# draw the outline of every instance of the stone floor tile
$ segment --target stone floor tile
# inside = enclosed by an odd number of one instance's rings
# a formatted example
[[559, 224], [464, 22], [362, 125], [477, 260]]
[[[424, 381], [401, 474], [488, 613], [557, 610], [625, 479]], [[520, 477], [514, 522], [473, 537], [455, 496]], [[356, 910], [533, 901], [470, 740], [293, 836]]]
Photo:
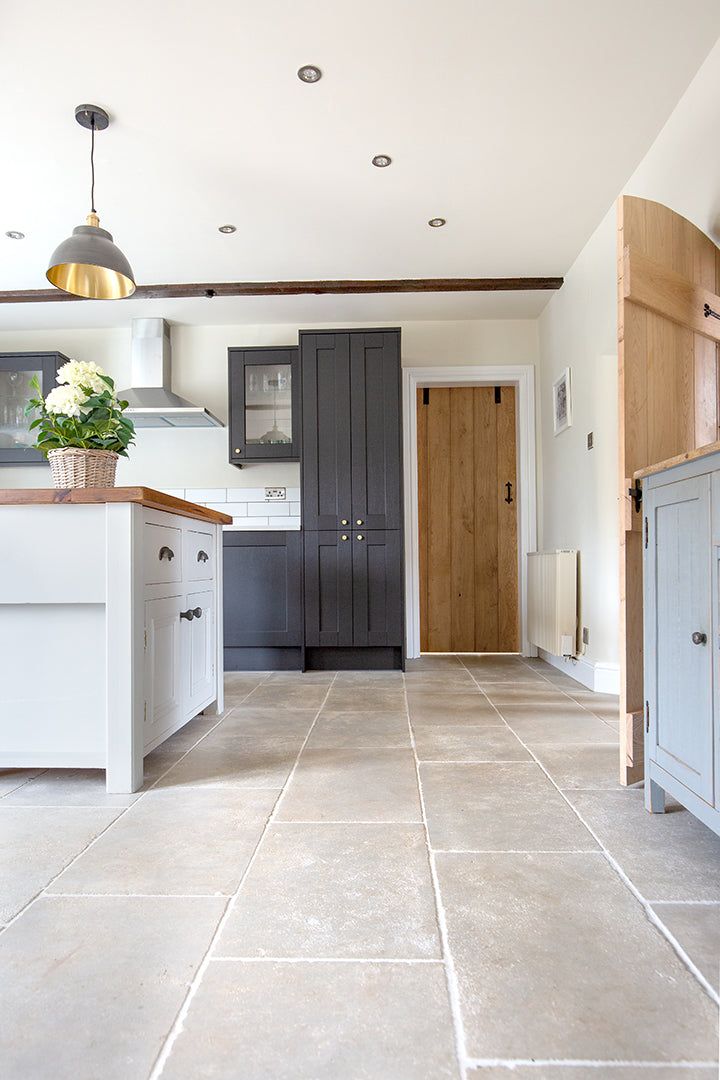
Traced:
[[411, 752], [403, 749], [313, 750], [306, 749], [302, 754], [297, 768], [286, 790], [278, 812], [278, 820], [339, 821], [393, 821], [398, 822], [419, 821], [421, 817], [414, 758]]
[[235, 708], [209, 736], [216, 743], [232, 743], [236, 737], [263, 736], [283, 738], [298, 736], [305, 737], [317, 715], [318, 709], [302, 709], [257, 707], [245, 704]]
[[127, 807], [137, 800], [140, 794], [109, 794], [106, 790], [106, 777], [105, 770], [75, 769], [57, 769], [46, 771], [8, 794], [3, 800], [2, 806], [70, 806], [87, 807], [92, 806]]
[[42, 769], [0, 769], [0, 800], [10, 792], [15, 790], [33, 778], [40, 775], [44, 770]]
[[212, 735], [168, 771], [157, 784], [158, 788], [168, 787], [173, 789], [226, 786], [237, 788], [275, 788], [280, 792], [297, 758], [304, 736], [291, 739], [269, 735], [241, 737], [214, 742]]
[[217, 1080], [325, 1080], [456, 1080], [458, 1073], [444, 973], [441, 964], [419, 964], [235, 962], [212, 962], [191, 1007], [163, 1074], [163, 1080], [185, 1080], [206, 1076]]
[[405, 704], [404, 692], [402, 687], [382, 688], [364, 686], [361, 691], [346, 684], [339, 687], [333, 685], [323, 707], [330, 711], [356, 712], [360, 704], [365, 712], [371, 711], [384, 712], [403, 709]]
[[109, 831], [54, 882], [53, 893], [101, 893], [183, 895], [214, 894], [229, 895], [234, 892], [250, 859], [278, 795], [278, 791], [203, 787], [192, 789], [154, 789], [133, 805]]
[[716, 1065], [677, 1068], [673, 1066], [662, 1067], [622, 1066], [597, 1064], [580, 1065], [553, 1064], [504, 1067], [487, 1067], [469, 1068], [468, 1075], [471, 1080], [717, 1080], [718, 1070]]
[[337, 712], [323, 709], [314, 726], [307, 743], [308, 749], [386, 748], [410, 748], [410, 734], [406, 712], [399, 711], [390, 713], [374, 712]]
[[717, 992], [720, 992], [720, 904], [666, 904], [661, 903], [653, 905], [654, 911], [683, 948], [693, 962]]
[[437, 866], [451, 949], [457, 973], [468, 1053], [471, 1058], [532, 1060], [713, 1061], [717, 1053], [717, 1010], [604, 858], [598, 855], [554, 854], [438, 855]]
[[407, 690], [412, 692], [423, 691], [461, 691], [466, 690], [472, 692], [476, 690], [477, 686], [469, 671], [459, 666], [456, 670], [450, 668], [410, 672], [405, 674], [405, 686]]
[[275, 824], [267, 831], [236, 903], [224, 927], [215, 951], [219, 956], [270, 957], [440, 958], [440, 949], [432, 884], [423, 825], [324, 825]]
[[328, 691], [329, 684], [323, 683], [299, 683], [293, 682], [287, 684], [277, 683], [264, 683], [251, 692], [245, 700], [244, 704], [253, 708], [269, 708], [273, 710], [286, 709], [312, 709], [316, 711], [324, 704]]
[[407, 698], [409, 714], [414, 728], [423, 725], [477, 725], [488, 724], [495, 727], [502, 723], [497, 712], [479, 690], [472, 691], [408, 691]]
[[497, 706], [519, 704], [533, 704], [541, 702], [561, 707], [574, 703], [560, 689], [549, 684], [538, 685], [534, 682], [521, 681], [519, 682], [498, 682], [488, 683], [485, 689], [486, 696]]
[[18, 806], [7, 806], [4, 799], [0, 807], [0, 925], [6, 923], [36, 895], [123, 811], [123, 807], [87, 808], [68, 807], [58, 808], [45, 808]]
[[105, 1080], [146, 1080], [226, 906], [223, 900], [200, 898], [42, 898], [0, 937], [0, 1051], [3, 1080], [82, 1080], [96, 1077]]
[[417, 658], [406, 660], [406, 674], [412, 672], [437, 670], [446, 669], [456, 669], [462, 666], [461, 662], [455, 654], [426, 653]]
[[597, 845], [563, 798], [535, 763], [499, 764], [450, 764], [420, 763], [420, 773], [430, 839], [433, 848], [443, 850], [519, 851], [593, 850]]
[[562, 789], [608, 789], [615, 790], [619, 788], [619, 753], [617, 739], [613, 739], [613, 733], [608, 729], [607, 743], [594, 743], [585, 745], [552, 743], [531, 743], [531, 749], [556, 784]]
[[354, 687], [402, 688], [404, 683], [404, 676], [402, 671], [394, 670], [381, 670], [377, 671], [338, 671], [334, 684], [335, 688]]
[[413, 728], [416, 750], [419, 761], [529, 761], [532, 757], [505, 725], [499, 726], [482, 725], [476, 727], [468, 725], [453, 726], [449, 725], [420, 725]]
[[668, 800], [668, 811], [663, 815], [646, 813], [643, 803], [643, 792], [638, 789], [621, 788], [617, 791], [593, 792], [568, 790], [567, 796], [612, 855], [616, 858], [640, 892], [650, 901], [669, 900], [720, 900], [720, 838], [674, 801]]
[[516, 735], [529, 746], [555, 744], [561, 747], [566, 747], [572, 745], [585, 746], [596, 743], [605, 743], [616, 741], [613, 729], [599, 718], [583, 710], [574, 711], [557, 709], [554, 713], [550, 712], [544, 713], [532, 711], [540, 706], [501, 706], [500, 712]]

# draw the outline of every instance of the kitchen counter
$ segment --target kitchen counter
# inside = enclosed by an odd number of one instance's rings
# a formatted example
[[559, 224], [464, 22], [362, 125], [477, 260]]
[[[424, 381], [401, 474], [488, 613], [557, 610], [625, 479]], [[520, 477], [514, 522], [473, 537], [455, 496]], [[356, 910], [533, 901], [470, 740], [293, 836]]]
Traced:
[[169, 512], [181, 516], [216, 524], [231, 525], [233, 520], [228, 514], [175, 497], [151, 488], [141, 487], [114, 487], [108, 488], [94, 487], [71, 489], [41, 488], [35, 489], [0, 489], [0, 506], [63, 504], [79, 505], [121, 503], [134, 503], [152, 509]]
[[706, 445], [654, 464], [645, 467], [639, 470], [634, 473], [634, 479], [638, 480], [664, 471], [675, 466], [700, 459], [720, 451], [720, 440]]
[[0, 768], [104, 768], [108, 792], [126, 794], [142, 788], [144, 757], [200, 712], [223, 712], [223, 635], [222, 631], [223, 525], [232, 519], [226, 514], [147, 488], [1, 490], [0, 500]]

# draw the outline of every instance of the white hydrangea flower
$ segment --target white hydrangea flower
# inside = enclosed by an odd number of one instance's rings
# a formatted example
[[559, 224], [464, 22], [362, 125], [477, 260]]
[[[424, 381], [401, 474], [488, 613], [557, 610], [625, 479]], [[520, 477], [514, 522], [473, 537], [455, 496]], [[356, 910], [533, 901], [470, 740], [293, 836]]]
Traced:
[[89, 387], [95, 394], [110, 389], [100, 376], [106, 373], [94, 362], [70, 360], [59, 369], [57, 376], [57, 382], [75, 387], [84, 386]]
[[86, 405], [87, 397], [80, 386], [61, 385], [50, 391], [45, 401], [46, 411], [51, 414], [72, 417], [80, 417], [85, 413], [89, 411]]

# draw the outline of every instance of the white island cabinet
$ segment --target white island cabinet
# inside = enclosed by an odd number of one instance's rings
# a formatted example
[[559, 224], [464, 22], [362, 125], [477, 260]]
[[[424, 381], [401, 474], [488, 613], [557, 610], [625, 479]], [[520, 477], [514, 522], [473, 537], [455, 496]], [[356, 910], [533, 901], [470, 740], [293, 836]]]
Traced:
[[232, 520], [225, 515], [146, 488], [0, 490], [0, 768], [103, 768], [108, 792], [130, 793], [143, 786], [143, 757], [200, 712], [220, 713], [223, 709], [222, 616], [222, 525]]

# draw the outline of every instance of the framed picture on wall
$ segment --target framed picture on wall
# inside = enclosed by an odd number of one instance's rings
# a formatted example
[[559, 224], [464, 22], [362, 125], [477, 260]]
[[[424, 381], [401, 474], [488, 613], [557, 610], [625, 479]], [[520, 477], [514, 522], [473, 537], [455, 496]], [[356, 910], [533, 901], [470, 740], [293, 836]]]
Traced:
[[554, 435], [556, 436], [571, 426], [572, 422], [572, 410], [570, 369], [568, 366], [553, 383], [553, 411]]

